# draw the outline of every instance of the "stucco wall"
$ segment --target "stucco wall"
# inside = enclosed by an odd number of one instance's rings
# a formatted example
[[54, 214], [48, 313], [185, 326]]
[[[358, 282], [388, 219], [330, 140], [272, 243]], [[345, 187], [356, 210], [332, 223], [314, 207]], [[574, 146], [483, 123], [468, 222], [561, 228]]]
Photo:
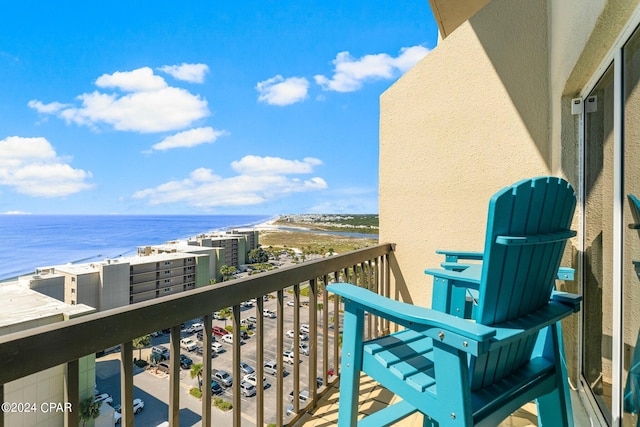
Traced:
[[526, 177], [549, 174], [551, 165], [547, 108], [549, 91], [546, 7], [540, 7], [541, 2], [494, 0], [458, 29], [382, 95], [380, 127], [380, 209], [381, 241], [396, 242], [396, 260], [402, 269], [393, 269], [401, 298], [422, 305], [430, 305], [431, 280], [423, 275], [424, 268], [438, 266], [442, 259], [434, 253], [436, 249], [482, 250], [488, 201], [491, 195], [503, 187]]

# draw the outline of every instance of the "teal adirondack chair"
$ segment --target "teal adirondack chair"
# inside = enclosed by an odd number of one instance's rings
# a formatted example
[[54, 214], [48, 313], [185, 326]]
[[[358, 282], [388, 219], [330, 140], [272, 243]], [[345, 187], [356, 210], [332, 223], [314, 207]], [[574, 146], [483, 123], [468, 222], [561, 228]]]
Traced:
[[[573, 426], [573, 421], [562, 339], [560, 320], [579, 310], [581, 296], [554, 292], [554, 283], [567, 239], [576, 235], [569, 228], [575, 207], [575, 194], [570, 185], [560, 178], [543, 177], [519, 182], [498, 192], [490, 201], [485, 247], [479, 276], [466, 269], [459, 271], [440, 269], [427, 271], [433, 276], [439, 306], [445, 307], [444, 311], [424, 308], [385, 298], [366, 289], [343, 283], [329, 285], [327, 290], [342, 297], [345, 306], [340, 384], [339, 426], [357, 425], [360, 372], [363, 372], [403, 399], [359, 421], [360, 426], [387, 426], [418, 411], [424, 414], [424, 426], [495, 426], [528, 401], [537, 400], [540, 426]], [[449, 314], [454, 289], [476, 289], [478, 304], [474, 322]], [[364, 311], [390, 320], [404, 327], [400, 332], [363, 342]]]

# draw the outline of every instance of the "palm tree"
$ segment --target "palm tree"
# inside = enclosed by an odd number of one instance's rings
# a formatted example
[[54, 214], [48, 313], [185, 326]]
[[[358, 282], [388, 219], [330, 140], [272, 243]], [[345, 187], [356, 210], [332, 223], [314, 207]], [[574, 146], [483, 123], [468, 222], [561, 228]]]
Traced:
[[202, 391], [202, 383], [201, 379], [202, 371], [202, 364], [200, 363], [196, 363], [191, 365], [190, 375], [192, 379], [196, 377], [198, 378], [199, 390]]
[[100, 412], [100, 402], [96, 402], [94, 397], [89, 397], [84, 399], [80, 403], [80, 419], [83, 420], [83, 426], [85, 426], [87, 421], [95, 419], [99, 416]]
[[149, 334], [133, 339], [132, 344], [134, 348], [139, 349], [139, 361], [141, 358], [141, 350], [147, 346], [150, 345], [151, 341], [151, 336]]

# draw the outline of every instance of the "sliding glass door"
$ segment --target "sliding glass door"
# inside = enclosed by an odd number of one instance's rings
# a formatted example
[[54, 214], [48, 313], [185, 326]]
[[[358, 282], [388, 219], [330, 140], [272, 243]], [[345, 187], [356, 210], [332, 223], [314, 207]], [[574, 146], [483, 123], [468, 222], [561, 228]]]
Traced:
[[583, 116], [584, 132], [583, 144], [584, 233], [584, 266], [582, 284], [584, 300], [582, 320], [582, 384], [595, 408], [608, 425], [638, 426], [640, 407], [640, 31], [636, 30], [616, 52], [613, 61], [586, 96], [590, 102]]

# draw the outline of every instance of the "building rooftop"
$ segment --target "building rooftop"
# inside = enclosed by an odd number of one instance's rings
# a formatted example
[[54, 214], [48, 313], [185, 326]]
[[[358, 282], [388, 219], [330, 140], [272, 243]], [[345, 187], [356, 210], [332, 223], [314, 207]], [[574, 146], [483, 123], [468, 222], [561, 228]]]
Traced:
[[53, 321], [58, 321], [89, 313], [96, 310], [92, 307], [82, 304], [74, 305], [70, 305], [45, 295], [31, 289], [15, 281], [0, 284], [0, 298], [4, 303], [0, 307], [0, 335], [9, 332], [16, 332], [15, 327], [8, 331], [2, 331], [2, 329], [21, 324], [29, 324], [29, 327], [33, 327], [33, 321], [41, 321], [41, 324], [45, 324], [52, 323], [52, 317], [56, 316], [60, 318]]

